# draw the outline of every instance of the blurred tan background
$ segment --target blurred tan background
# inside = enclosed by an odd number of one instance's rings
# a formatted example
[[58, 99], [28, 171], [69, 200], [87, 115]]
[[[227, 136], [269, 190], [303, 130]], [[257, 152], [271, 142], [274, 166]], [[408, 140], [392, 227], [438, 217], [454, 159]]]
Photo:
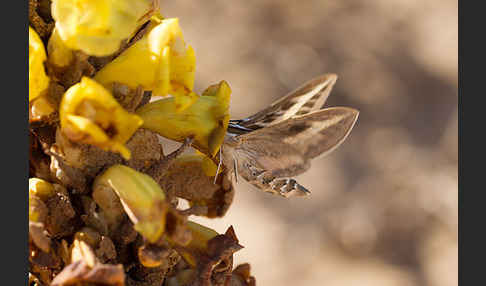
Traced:
[[329, 156], [315, 160], [310, 171], [298, 177], [299, 182], [310, 189], [313, 194], [308, 198], [285, 199], [258, 191], [245, 182], [238, 183], [234, 202], [224, 219], [194, 219], [223, 233], [232, 224], [244, 248], [236, 254], [235, 263], [250, 262], [258, 285], [457, 285], [458, 164], [457, 139], [457, 86], [458, 34], [457, 1], [439, 0], [420, 1], [416, 0], [254, 1], [233, 0], [181, 1], [161, 1], [162, 14], [167, 17], [179, 17], [186, 41], [194, 47], [197, 56], [196, 91], [201, 92], [209, 85], [225, 79], [232, 88], [231, 114], [234, 119], [251, 115], [312, 77], [328, 72], [338, 73], [339, 79], [326, 105], [354, 107], [361, 112], [356, 126], [342, 146]]

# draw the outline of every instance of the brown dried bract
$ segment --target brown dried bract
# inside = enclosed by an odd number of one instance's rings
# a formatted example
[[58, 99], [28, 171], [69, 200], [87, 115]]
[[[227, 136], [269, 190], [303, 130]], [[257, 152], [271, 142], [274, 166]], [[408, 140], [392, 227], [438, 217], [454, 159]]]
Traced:
[[48, 74], [52, 79], [60, 84], [67, 89], [71, 86], [79, 82], [83, 76], [90, 77], [94, 75], [96, 71], [94, 67], [92, 66], [88, 60], [89, 56], [81, 51], [73, 51], [73, 58], [70, 64], [64, 67], [59, 67], [52, 64], [48, 61], [46, 63]]
[[43, 95], [44, 103], [49, 105], [53, 111], [47, 115], [41, 113], [39, 114], [34, 107], [35, 101], [29, 103], [29, 123], [31, 128], [47, 126], [55, 126], [59, 121], [59, 106], [63, 95], [65, 90], [63, 86], [51, 80], [47, 89], [45, 95]]
[[[65, 185], [76, 190], [77, 193], [85, 193], [89, 192], [89, 182], [106, 167], [123, 162], [123, 160], [119, 154], [103, 150], [93, 145], [76, 143], [68, 139], [63, 133], [59, 127], [56, 131], [56, 142], [50, 146], [49, 152], [51, 155], [51, 171], [54, 176]], [[126, 144], [132, 155], [130, 160], [126, 161], [126, 165], [138, 170], [147, 168], [161, 160], [163, 153], [162, 148], [156, 134], [150, 131], [143, 129], [138, 129]]]
[[115, 262], [117, 254], [116, 252], [116, 248], [112, 240], [108, 236], [102, 235], [94, 229], [89, 227], [84, 227], [75, 234], [75, 240], [83, 241], [91, 247], [93, 254], [99, 262], [104, 263], [108, 263]]
[[[41, 3], [37, 0], [29, 0], [29, 23], [36, 31], [43, 40], [47, 40], [52, 31], [54, 27], [54, 23], [50, 17], [50, 15], [48, 15], [50, 19], [46, 19], [44, 11], [45, 11], [45, 7], [46, 1], [40, 1]], [[39, 15], [39, 13], [44, 16], [44, 18]]]
[[256, 281], [254, 277], [250, 275], [250, 264], [246, 263], [238, 265], [233, 271], [232, 274], [231, 282], [230, 286], [254, 286], [256, 285]]
[[55, 271], [61, 267], [61, 260], [53, 251], [45, 252], [39, 249], [33, 244], [29, 243], [29, 262], [31, 263], [32, 271], [37, 274], [41, 270], [47, 270], [51, 273]]
[[51, 156], [51, 174], [66, 186], [73, 189], [78, 193], [86, 193], [90, 191], [88, 183], [105, 167], [122, 162], [121, 156], [115, 153], [105, 151], [95, 146], [87, 144], [81, 144], [70, 141], [63, 133], [60, 128], [56, 128], [55, 143], [51, 145], [48, 151]]
[[[128, 272], [127, 281], [126, 280], [127, 286], [142, 286], [161, 285], [164, 281], [168, 272], [170, 272], [181, 259], [180, 255], [173, 249], [169, 247], [166, 242], [165, 245], [143, 244], [142, 240], [138, 240], [135, 246], [138, 250], [137, 253], [138, 258], [141, 264], [134, 265]], [[150, 265], [151, 263], [155, 264]]]
[[71, 203], [69, 196], [65, 193], [58, 192], [48, 199], [45, 203], [48, 209], [49, 209], [49, 213], [46, 219], [45, 226], [47, 230], [52, 237], [60, 237], [67, 236], [73, 233], [75, 229], [75, 219], [76, 213]]
[[78, 260], [65, 267], [53, 280], [51, 284], [53, 286], [85, 285], [87, 286], [92, 284], [99, 285], [120, 286], [124, 286], [125, 276], [122, 264], [114, 265], [97, 263], [91, 268], [84, 260]]
[[51, 241], [47, 234], [48, 234], [46, 230], [45, 229], [44, 224], [40, 222], [33, 222], [29, 221], [29, 237], [36, 246], [43, 251], [47, 253], [50, 251], [51, 245]]
[[156, 267], [160, 266], [169, 255], [170, 253], [170, 249], [166, 247], [152, 244], [148, 244], [146, 245], [142, 245], [138, 250], [138, 257], [142, 265], [146, 267]]
[[50, 171], [50, 157], [44, 153], [42, 145], [37, 135], [33, 129], [29, 129], [29, 177], [34, 177], [46, 180], [47, 181], [54, 181]]
[[116, 250], [116, 248], [112, 240], [107, 236], [102, 236], [97, 248], [95, 251], [96, 257], [101, 261], [99, 262], [106, 263], [111, 262], [115, 260], [117, 255]]
[[91, 197], [83, 195], [80, 199], [84, 212], [80, 216], [85, 225], [94, 229], [103, 235], [108, 235], [108, 224], [103, 214], [98, 211], [97, 205]]
[[134, 89], [131, 88], [126, 85], [120, 83], [114, 82], [112, 85], [112, 93], [114, 98], [119, 102], [121, 106], [129, 112], [134, 112], [135, 110], [140, 104], [144, 96], [144, 91], [141, 85]]
[[141, 128], [136, 131], [131, 138], [127, 141], [126, 146], [131, 152], [131, 159], [128, 161], [126, 161], [126, 165], [136, 170], [141, 171], [150, 167], [164, 158], [162, 145], [159, 142], [157, 135], [153, 132], [146, 129]]
[[231, 280], [233, 263], [233, 253], [244, 248], [239, 243], [232, 226], [230, 226], [225, 234], [221, 234], [214, 237], [208, 241], [206, 249], [202, 252], [192, 249], [184, 248], [177, 246], [174, 248], [180, 252], [188, 252], [195, 258], [197, 263], [196, 268], [196, 274], [194, 275], [194, 279], [190, 285], [193, 286], [211, 286], [213, 285], [228, 286]]
[[[179, 211], [172, 207], [169, 207], [169, 210], [166, 215], [166, 222], [164, 240], [168, 238], [173, 242], [179, 245], [187, 245], [192, 238], [191, 233], [187, 228], [186, 224], [187, 222], [187, 216], [184, 215]], [[162, 239], [162, 243], [166, 243], [163, 241]]]
[[[156, 163], [151, 166], [146, 172], [149, 175], [156, 181], [160, 184], [162, 179], [166, 174], [168, 170], [179, 156], [183, 154], [191, 145], [194, 139], [191, 138], [187, 138], [181, 146], [177, 149], [171, 153], [164, 157]], [[170, 196], [170, 194], [166, 190], [166, 194]], [[161, 187], [165, 190], [163, 186]]]
[[191, 203], [191, 207], [183, 212], [187, 215], [193, 215], [206, 216], [211, 218], [224, 216], [232, 202], [234, 195], [234, 187], [232, 182], [226, 174], [226, 170], [219, 174], [215, 183], [213, 177], [209, 177], [205, 174], [200, 165], [196, 164], [185, 164], [183, 165], [172, 165], [166, 173], [160, 178], [159, 183], [169, 196], [179, 197], [187, 200]]

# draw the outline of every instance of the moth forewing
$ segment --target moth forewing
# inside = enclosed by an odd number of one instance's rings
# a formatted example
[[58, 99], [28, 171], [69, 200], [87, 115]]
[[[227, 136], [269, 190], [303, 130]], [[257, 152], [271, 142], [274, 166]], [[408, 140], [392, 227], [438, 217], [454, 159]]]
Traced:
[[299, 151], [304, 158], [309, 159], [322, 155], [328, 154], [339, 146], [347, 137], [354, 125], [360, 113], [355, 109], [344, 107], [333, 107], [320, 110], [307, 114], [293, 117], [277, 124], [238, 136], [243, 141], [247, 142], [246, 145], [252, 144], [251, 141], [261, 141], [261, 138], [267, 138], [275, 144], [268, 144], [276, 149], [282, 144], [288, 145]]
[[306, 82], [302, 85], [275, 102], [263, 110], [247, 118], [240, 120], [233, 120], [233, 122], [250, 129], [254, 130], [272, 125], [290, 118], [295, 115], [300, 115], [315, 111], [321, 108], [327, 99], [337, 79], [337, 74], [328, 73], [315, 78]]
[[306, 102], [298, 111], [295, 115], [301, 115], [315, 111], [321, 109], [324, 105], [327, 100], [332, 89], [337, 80], [337, 74], [326, 74], [311, 80], [303, 85], [302, 88], [309, 86], [313, 90], [317, 90], [314, 95], [308, 100]]

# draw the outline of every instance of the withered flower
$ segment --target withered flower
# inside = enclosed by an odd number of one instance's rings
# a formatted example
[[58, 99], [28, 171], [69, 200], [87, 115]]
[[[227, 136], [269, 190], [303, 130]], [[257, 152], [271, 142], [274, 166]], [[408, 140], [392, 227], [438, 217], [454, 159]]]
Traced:
[[[191, 268], [195, 269], [194, 275], [191, 275], [194, 280], [191, 285], [202, 285], [207, 286], [215, 284], [219, 285], [223, 285], [230, 282], [231, 278], [231, 273], [233, 265], [233, 253], [243, 248], [239, 243], [232, 227], [229, 227], [225, 234], [219, 234], [215, 231], [194, 222], [188, 221], [187, 226], [192, 234], [192, 240], [187, 246], [183, 246], [173, 245], [173, 246], [190, 266]], [[185, 273], [188, 275], [191, 273]]]
[[130, 159], [130, 151], [123, 145], [143, 123], [139, 116], [131, 114], [124, 110], [107, 90], [90, 78], [83, 77], [80, 83], [74, 85], [67, 90], [61, 102], [60, 111], [60, 118], [62, 130], [70, 140], [77, 142], [91, 144], [110, 151], [118, 152], [126, 159]]

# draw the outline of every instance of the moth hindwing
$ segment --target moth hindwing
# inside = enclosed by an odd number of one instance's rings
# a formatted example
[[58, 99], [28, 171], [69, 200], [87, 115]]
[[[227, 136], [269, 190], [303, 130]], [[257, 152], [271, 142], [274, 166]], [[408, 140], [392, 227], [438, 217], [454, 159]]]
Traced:
[[290, 177], [301, 174], [310, 168], [310, 159], [328, 154], [339, 146], [349, 134], [357, 119], [359, 112], [355, 109], [344, 107], [335, 107], [323, 109], [319, 109], [327, 98], [337, 77], [331, 74], [327, 74], [310, 81], [262, 111], [246, 119], [233, 121], [221, 149], [223, 163], [226, 167], [233, 168], [233, 175], [242, 177], [253, 185], [262, 190], [287, 197], [295, 195], [308, 195], [309, 191]]

